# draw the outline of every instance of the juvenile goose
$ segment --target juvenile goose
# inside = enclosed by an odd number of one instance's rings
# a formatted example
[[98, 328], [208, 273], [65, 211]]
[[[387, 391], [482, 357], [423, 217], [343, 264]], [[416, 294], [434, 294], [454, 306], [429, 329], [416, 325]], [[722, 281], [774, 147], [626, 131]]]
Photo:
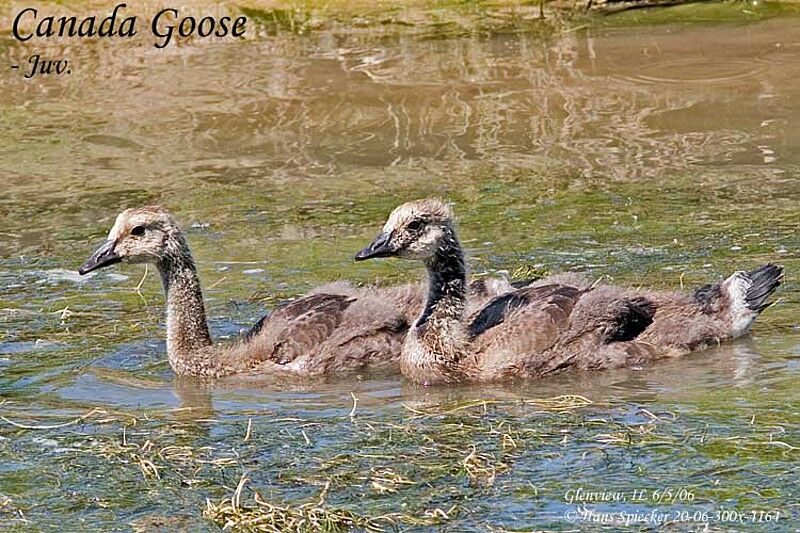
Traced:
[[[342, 373], [362, 368], [396, 364], [405, 334], [410, 323], [422, 307], [422, 286], [415, 284], [384, 288], [357, 289], [344, 282], [328, 284], [264, 317], [240, 340], [227, 346], [214, 345], [208, 328], [201, 287], [194, 261], [184, 234], [173, 217], [161, 207], [150, 206], [126, 210], [118, 215], [105, 243], [79, 269], [80, 275], [121, 262], [154, 264], [159, 271], [166, 296], [167, 312], [167, 349], [169, 362], [176, 374], [215, 377], [245, 373], [281, 373], [314, 376]], [[512, 288], [506, 281], [496, 279], [485, 287], [486, 296], [478, 299], [482, 302]]]
[[707, 286], [690, 295], [658, 292], [642, 292], [609, 286], [592, 287], [574, 276], [551, 277], [494, 298], [475, 313], [468, 313], [464, 255], [454, 227], [453, 214], [450, 207], [435, 198], [402, 204], [391, 213], [381, 233], [371, 244], [356, 255], [356, 260], [393, 256], [423, 261], [428, 271], [428, 296], [423, 310], [409, 330], [402, 349], [400, 367], [407, 379], [426, 384], [471, 381], [475, 382], [544, 375], [571, 368], [598, 369], [636, 365], [666, 357], [673, 357], [747, 333], [758, 314], [767, 307], [766, 301], [780, 283], [783, 268], [769, 263], [749, 273], [737, 272], [720, 284]]

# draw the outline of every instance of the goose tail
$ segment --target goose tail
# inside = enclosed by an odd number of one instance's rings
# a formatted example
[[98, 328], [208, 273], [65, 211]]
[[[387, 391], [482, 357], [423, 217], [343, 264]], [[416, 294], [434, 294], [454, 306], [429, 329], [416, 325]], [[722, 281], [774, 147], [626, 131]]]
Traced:
[[722, 287], [724, 292], [728, 297], [732, 323], [732, 335], [736, 337], [746, 334], [749, 330], [756, 317], [770, 305], [769, 298], [780, 285], [783, 279], [783, 267], [772, 263], [768, 263], [748, 272], [744, 271], [736, 272], [723, 282]]
[[747, 273], [751, 283], [746, 292], [745, 298], [747, 307], [756, 313], [760, 313], [770, 305], [767, 301], [771, 294], [776, 290], [783, 280], [783, 267], [772, 263], [769, 263]]

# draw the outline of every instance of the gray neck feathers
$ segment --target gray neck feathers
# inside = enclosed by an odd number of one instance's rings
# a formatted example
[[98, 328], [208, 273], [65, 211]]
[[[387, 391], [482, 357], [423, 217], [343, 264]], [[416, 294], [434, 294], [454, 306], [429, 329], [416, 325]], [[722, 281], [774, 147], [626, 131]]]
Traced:
[[167, 350], [171, 365], [177, 373], [186, 373], [186, 369], [191, 366], [193, 355], [199, 357], [198, 351], [213, 344], [208, 328], [202, 293], [194, 262], [184, 236], [178, 231], [170, 234], [165, 255], [158, 264], [167, 301]]

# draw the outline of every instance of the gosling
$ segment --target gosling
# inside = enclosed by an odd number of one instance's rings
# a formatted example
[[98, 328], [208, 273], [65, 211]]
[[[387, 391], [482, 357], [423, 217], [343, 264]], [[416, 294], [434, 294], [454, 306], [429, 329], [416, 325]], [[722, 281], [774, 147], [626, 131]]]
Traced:
[[639, 365], [665, 358], [678, 356], [747, 334], [756, 318], [768, 305], [767, 300], [780, 284], [783, 273], [782, 266], [767, 264], [749, 272], [736, 272], [721, 283], [706, 286], [691, 294], [639, 291], [604, 285], [592, 286], [575, 276], [565, 275], [548, 278], [494, 298], [475, 313], [468, 313], [464, 254], [454, 227], [454, 217], [450, 207], [436, 198], [402, 204], [392, 212], [378, 237], [354, 257], [357, 261], [392, 256], [424, 262], [428, 275], [428, 296], [422, 311], [407, 333], [400, 360], [401, 371], [410, 380], [427, 385], [462, 382], [482, 382], [542, 376], [571, 369], [596, 370]]

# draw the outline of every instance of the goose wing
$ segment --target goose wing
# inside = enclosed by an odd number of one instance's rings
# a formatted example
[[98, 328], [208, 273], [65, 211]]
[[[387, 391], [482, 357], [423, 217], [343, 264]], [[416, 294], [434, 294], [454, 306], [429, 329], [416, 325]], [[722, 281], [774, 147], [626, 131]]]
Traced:
[[316, 293], [299, 299], [274, 311], [260, 320], [244, 337], [244, 343], [254, 343], [261, 344], [260, 352], [265, 353], [268, 359], [280, 364], [284, 364], [312, 351], [332, 335], [341, 322], [345, 312], [356, 299], [347, 295], [337, 294]]
[[569, 316], [573, 305], [585, 290], [571, 286], [558, 284], [551, 284], [514, 290], [495, 298], [486, 304], [474, 317], [470, 322], [468, 328], [469, 335], [474, 338], [484, 334], [488, 331], [506, 322], [509, 317], [516, 312], [542, 312], [548, 315], [562, 315]]
[[653, 322], [656, 309], [655, 303], [642, 296], [637, 296], [614, 301], [605, 308], [605, 316], [600, 317], [601, 329], [601, 337], [604, 343], [629, 341], [633, 340], [646, 330]]
[[574, 308], [586, 290], [566, 285], [552, 284], [521, 289], [494, 299], [481, 310], [469, 324], [468, 331], [471, 336], [472, 350], [476, 357], [481, 374], [478, 378], [482, 381], [491, 381], [519, 375], [524, 369], [527, 361], [533, 356], [547, 353], [570, 326], [570, 317]]
[[288, 366], [298, 374], [313, 376], [340, 374], [359, 370], [368, 367], [372, 369], [395, 366], [399, 357], [404, 339], [410, 324], [404, 315], [402, 302], [406, 299], [393, 297], [392, 292], [368, 290], [361, 290], [356, 295], [350, 305], [343, 314], [339, 325], [315, 350], [295, 358]]
[[548, 353], [532, 355], [525, 365], [526, 373], [534, 375], [549, 374], [568, 368], [590, 369], [594, 370], [635, 365], [664, 356], [671, 356], [666, 352], [660, 352], [651, 344], [637, 340], [653, 323], [657, 307], [653, 301], [642, 295], [629, 295], [614, 287], [600, 287], [579, 302], [570, 319], [570, 327]]

